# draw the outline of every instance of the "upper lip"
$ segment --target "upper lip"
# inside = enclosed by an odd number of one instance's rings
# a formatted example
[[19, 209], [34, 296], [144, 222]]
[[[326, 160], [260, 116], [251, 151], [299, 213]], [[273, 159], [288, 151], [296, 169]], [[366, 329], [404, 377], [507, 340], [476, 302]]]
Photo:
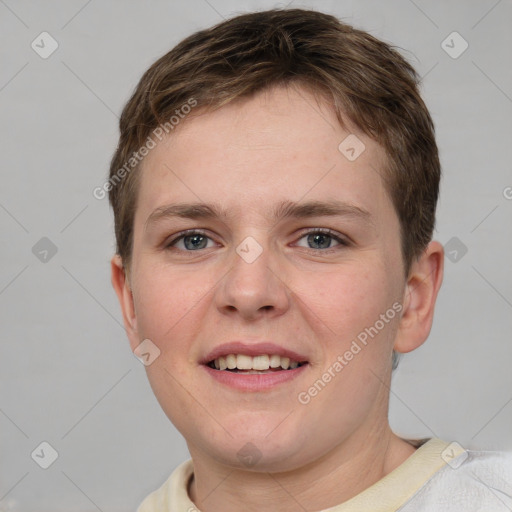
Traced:
[[278, 355], [282, 357], [287, 357], [296, 362], [306, 362], [308, 358], [296, 352], [278, 345], [270, 341], [254, 342], [233, 341], [217, 346], [201, 360], [201, 364], [206, 364], [222, 356], [226, 356], [230, 354], [241, 354], [253, 357], [266, 354], [271, 355]]

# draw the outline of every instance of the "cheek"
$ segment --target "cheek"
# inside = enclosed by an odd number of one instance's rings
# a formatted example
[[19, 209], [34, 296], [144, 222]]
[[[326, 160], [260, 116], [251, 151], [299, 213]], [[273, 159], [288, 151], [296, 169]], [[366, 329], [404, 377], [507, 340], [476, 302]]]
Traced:
[[204, 279], [202, 275], [189, 269], [182, 269], [178, 272], [174, 272], [162, 265], [154, 265], [150, 267], [146, 266], [136, 277], [136, 281], [139, 285], [134, 287], [134, 299], [138, 325], [139, 335], [150, 339], [158, 345], [171, 338], [182, 340], [185, 327], [189, 328], [196, 323], [191, 321], [201, 310], [201, 302], [207, 299], [208, 290], [212, 289], [213, 283], [208, 278]]
[[[190, 408], [190, 396], [199, 396], [204, 391], [196, 388], [194, 376], [195, 366], [186, 364], [190, 357], [190, 349], [194, 342], [200, 337], [209, 297], [208, 292], [214, 285], [215, 281], [209, 276], [187, 269], [180, 268], [179, 272], [171, 271], [166, 265], [156, 264], [140, 268], [135, 281], [139, 286], [134, 285], [134, 298], [137, 317], [139, 336], [143, 339], [148, 338], [160, 349], [160, 355], [152, 364], [146, 367], [147, 376], [154, 393], [162, 408], [173, 423], [179, 430], [187, 425], [188, 420], [181, 412]], [[183, 392], [183, 383], [186, 383], [187, 393]], [[209, 425], [205, 418], [204, 424]]]
[[326, 327], [330, 333], [330, 337], [336, 337], [337, 341], [342, 340], [349, 341], [366, 327], [373, 324], [393, 303], [389, 277], [378, 260], [372, 258], [372, 262], [358, 263], [354, 262], [350, 265], [333, 265], [332, 271], [317, 274], [310, 272], [297, 274], [294, 287], [297, 294], [301, 299], [316, 315], [319, 323]]

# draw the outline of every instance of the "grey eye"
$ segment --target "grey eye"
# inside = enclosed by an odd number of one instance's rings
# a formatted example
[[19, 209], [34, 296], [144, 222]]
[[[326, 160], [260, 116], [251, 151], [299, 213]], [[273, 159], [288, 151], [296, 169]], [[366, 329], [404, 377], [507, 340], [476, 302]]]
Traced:
[[314, 234], [309, 234], [307, 237], [308, 244], [310, 244], [311, 248], [329, 248], [332, 240], [333, 242], [333, 237], [329, 235], [322, 233], [318, 233]]
[[208, 238], [199, 234], [194, 235], [188, 235], [183, 238], [184, 244], [185, 247], [190, 250], [198, 249], [202, 249], [206, 247]]
[[[213, 241], [211, 238], [202, 233], [198, 232], [191, 232], [188, 234], [183, 234], [171, 242], [168, 246], [170, 248], [176, 248], [183, 251], [192, 252], [202, 249], [212, 247]], [[210, 242], [210, 245], [207, 244]]]
[[343, 240], [333, 234], [329, 232], [323, 231], [321, 230], [311, 231], [312, 232], [307, 233], [300, 238], [300, 241], [306, 240], [306, 245], [302, 243], [298, 243], [297, 245], [311, 249], [328, 249], [334, 247], [338, 245], [346, 245]]

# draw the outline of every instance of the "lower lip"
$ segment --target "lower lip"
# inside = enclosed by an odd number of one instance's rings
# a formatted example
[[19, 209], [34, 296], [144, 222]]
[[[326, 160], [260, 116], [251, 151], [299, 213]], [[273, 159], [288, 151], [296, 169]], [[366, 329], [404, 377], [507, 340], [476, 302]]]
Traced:
[[206, 365], [202, 365], [211, 377], [222, 384], [243, 391], [258, 391], [267, 390], [275, 387], [280, 384], [291, 381], [304, 372], [308, 363], [294, 369], [280, 371], [261, 374], [252, 374], [238, 373], [227, 371], [222, 371], [214, 369]]

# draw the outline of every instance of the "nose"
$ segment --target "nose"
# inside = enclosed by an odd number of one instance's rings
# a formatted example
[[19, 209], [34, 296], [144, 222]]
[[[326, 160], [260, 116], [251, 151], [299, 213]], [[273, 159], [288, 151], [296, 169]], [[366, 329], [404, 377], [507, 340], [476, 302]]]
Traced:
[[264, 248], [261, 253], [253, 262], [251, 258], [245, 258], [243, 253], [234, 252], [231, 263], [231, 269], [224, 278], [216, 289], [215, 301], [218, 308], [223, 314], [233, 315], [237, 314], [246, 320], [255, 320], [262, 317], [268, 318], [281, 315], [288, 310], [290, 302], [290, 291], [284, 281], [284, 275], [280, 270], [277, 256], [273, 256], [268, 248]]

